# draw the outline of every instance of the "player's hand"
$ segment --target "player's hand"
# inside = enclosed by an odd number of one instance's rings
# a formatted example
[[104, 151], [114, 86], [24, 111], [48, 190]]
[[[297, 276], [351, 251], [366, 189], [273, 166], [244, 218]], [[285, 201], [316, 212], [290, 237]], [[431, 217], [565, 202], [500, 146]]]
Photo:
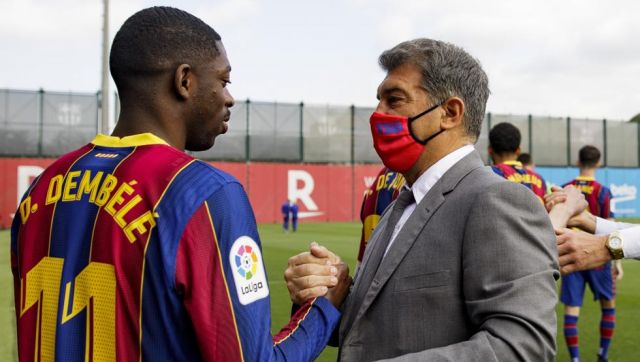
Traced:
[[551, 187], [552, 193], [545, 195], [545, 206], [549, 212], [553, 209], [553, 207], [561, 203], [564, 204], [570, 217], [577, 215], [584, 211], [588, 207], [588, 203], [581, 191], [572, 185], [569, 185], [563, 188], [555, 186]]
[[350, 287], [352, 283], [352, 279], [349, 275], [349, 269], [347, 264], [343, 262], [339, 264], [334, 265], [338, 268], [338, 284], [334, 287], [330, 288], [326, 296], [326, 297], [336, 308], [340, 308], [345, 299], [348, 294]]
[[310, 299], [317, 297], [326, 295], [330, 288], [338, 285], [338, 267], [341, 262], [340, 258], [330, 251], [314, 242], [310, 247], [310, 251], [304, 252], [289, 258], [287, 270], [285, 270], [284, 277], [292, 302], [299, 305]]
[[596, 225], [596, 220], [595, 216], [591, 214], [588, 210], [584, 210], [584, 211], [570, 218], [567, 222], [567, 227], [575, 227], [583, 230], [590, 233], [595, 233]]
[[556, 234], [559, 257], [559, 261], [561, 269], [561, 274], [565, 275], [576, 271], [592, 269], [602, 265], [611, 259], [611, 255], [605, 245], [608, 236], [597, 236], [577, 230], [576, 231], [564, 228], [555, 230]]
[[552, 192], [544, 196], [544, 203], [546, 208], [548, 212], [557, 204], [564, 202], [566, 200], [567, 196], [561, 187], [557, 186], [552, 186], [551, 189]]

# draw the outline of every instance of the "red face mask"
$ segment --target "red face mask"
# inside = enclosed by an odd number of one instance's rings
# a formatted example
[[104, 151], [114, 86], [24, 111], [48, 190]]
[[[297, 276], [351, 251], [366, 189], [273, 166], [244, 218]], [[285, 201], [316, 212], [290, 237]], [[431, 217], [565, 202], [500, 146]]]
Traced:
[[411, 118], [405, 116], [391, 115], [375, 112], [370, 116], [370, 123], [374, 146], [377, 153], [386, 167], [396, 172], [405, 173], [411, 169], [422, 153], [426, 143], [446, 130], [442, 129], [425, 140], [418, 139], [413, 133], [411, 129], [411, 123], [422, 116], [432, 111], [443, 104], [438, 104]]

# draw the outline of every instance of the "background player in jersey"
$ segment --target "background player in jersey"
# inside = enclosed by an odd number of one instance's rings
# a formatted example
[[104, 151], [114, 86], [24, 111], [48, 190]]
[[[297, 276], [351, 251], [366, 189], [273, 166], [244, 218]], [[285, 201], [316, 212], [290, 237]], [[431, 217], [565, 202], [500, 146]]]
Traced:
[[281, 208], [281, 212], [283, 217], [283, 230], [286, 234], [287, 233], [289, 228], [290, 212], [290, 208], [291, 208], [289, 199], [287, 200], [282, 204]]
[[526, 170], [535, 171], [535, 164], [530, 154], [528, 153], [519, 153], [521, 154], [517, 157], [517, 161], [521, 163], [522, 165]]
[[186, 154], [183, 150], [200, 151], [212, 147], [217, 136], [225, 133], [234, 101], [227, 88], [231, 68], [219, 35], [203, 21], [179, 9], [158, 6], [140, 11], [129, 18], [115, 36], [110, 55], [110, 69], [121, 98], [121, 114], [112, 136], [99, 135], [89, 144], [58, 159], [37, 178], [26, 193], [12, 225], [11, 261], [14, 280], [19, 360], [98, 360], [102, 361], [165, 360], [213, 360], [222, 361], [313, 360], [324, 347], [339, 318], [338, 307], [350, 282], [345, 265], [320, 266], [331, 270], [328, 287], [337, 283], [325, 296], [308, 301], [277, 336], [271, 338], [269, 291], [254, 215], [242, 186], [231, 176]]
[[517, 127], [507, 122], [495, 125], [491, 130], [489, 134], [489, 144], [488, 152], [494, 163], [492, 168], [495, 173], [511, 181], [522, 184], [532, 190], [541, 201], [544, 202], [544, 196], [547, 190], [546, 183], [542, 177], [534, 171], [525, 169], [517, 159], [521, 151], [520, 149], [521, 135]]
[[[600, 325], [600, 347], [598, 357], [598, 361], [606, 361], [615, 326], [615, 279], [612, 274], [612, 263], [608, 262], [603, 266], [590, 270], [575, 272], [563, 276], [560, 299], [565, 306], [564, 327], [565, 340], [573, 362], [579, 361], [579, 335], [577, 325], [584, 294], [586, 284], [589, 284], [595, 299], [600, 301], [602, 311]], [[590, 214], [606, 219], [614, 217], [610, 210], [611, 190], [594, 179], [599, 164], [601, 155], [599, 150], [593, 146], [588, 145], [581, 148], [579, 152], [579, 161], [580, 175], [565, 185], [572, 185], [582, 191], [589, 205]], [[616, 266], [621, 269], [620, 261], [616, 261]]]
[[361, 206], [360, 217], [362, 224], [361, 238], [357, 258], [358, 264], [361, 263], [367, 243], [373, 231], [377, 225], [382, 214], [392, 201], [396, 199], [402, 187], [405, 183], [404, 177], [399, 173], [391, 170], [384, 166], [379, 172], [374, 182], [365, 192]]

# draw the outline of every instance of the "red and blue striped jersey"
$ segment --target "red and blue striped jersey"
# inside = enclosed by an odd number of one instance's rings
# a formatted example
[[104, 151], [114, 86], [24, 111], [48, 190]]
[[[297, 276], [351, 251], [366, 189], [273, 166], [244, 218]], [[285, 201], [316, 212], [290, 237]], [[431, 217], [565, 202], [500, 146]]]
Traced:
[[339, 319], [339, 313], [326, 298], [318, 298], [305, 304], [276, 337], [270, 335], [270, 311], [269, 290], [254, 215], [242, 186], [233, 177], [170, 146], [151, 133], [119, 138], [100, 135], [91, 143], [58, 159], [35, 180], [22, 200], [12, 226], [11, 255], [14, 283], [19, 356], [21, 361], [38, 360], [195, 360], [312, 360], [322, 351]]
[[405, 183], [405, 179], [401, 174], [384, 167], [379, 172], [374, 182], [365, 193], [361, 208], [360, 216], [363, 227], [362, 228], [361, 237], [357, 261], [361, 263], [367, 243], [373, 231], [377, 225], [383, 212], [398, 195], [402, 187]]
[[572, 185], [579, 189], [584, 195], [589, 205], [589, 209], [592, 214], [606, 219], [614, 217], [610, 209], [610, 203], [612, 196], [611, 190], [591, 177], [580, 176], [562, 186]]
[[519, 161], [509, 161], [491, 166], [493, 171], [497, 174], [510, 181], [522, 184], [534, 192], [541, 202], [544, 202], [544, 196], [546, 193], [547, 188], [546, 183], [542, 177], [534, 171], [525, 169]]

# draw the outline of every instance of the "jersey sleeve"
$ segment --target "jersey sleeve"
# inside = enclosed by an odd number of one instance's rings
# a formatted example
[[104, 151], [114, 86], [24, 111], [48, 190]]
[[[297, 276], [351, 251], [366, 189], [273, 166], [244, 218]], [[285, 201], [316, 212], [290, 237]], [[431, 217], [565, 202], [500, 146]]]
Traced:
[[186, 309], [192, 320], [202, 355], [205, 360], [243, 360], [270, 361], [289, 360], [302, 361], [313, 360], [325, 347], [340, 318], [340, 312], [324, 297], [309, 301], [294, 314], [289, 323], [273, 338], [270, 333], [271, 324], [269, 290], [260, 241], [253, 212], [242, 186], [235, 181], [224, 185], [212, 194], [194, 215], [185, 230], [178, 249], [176, 265], [176, 287], [183, 298]]

